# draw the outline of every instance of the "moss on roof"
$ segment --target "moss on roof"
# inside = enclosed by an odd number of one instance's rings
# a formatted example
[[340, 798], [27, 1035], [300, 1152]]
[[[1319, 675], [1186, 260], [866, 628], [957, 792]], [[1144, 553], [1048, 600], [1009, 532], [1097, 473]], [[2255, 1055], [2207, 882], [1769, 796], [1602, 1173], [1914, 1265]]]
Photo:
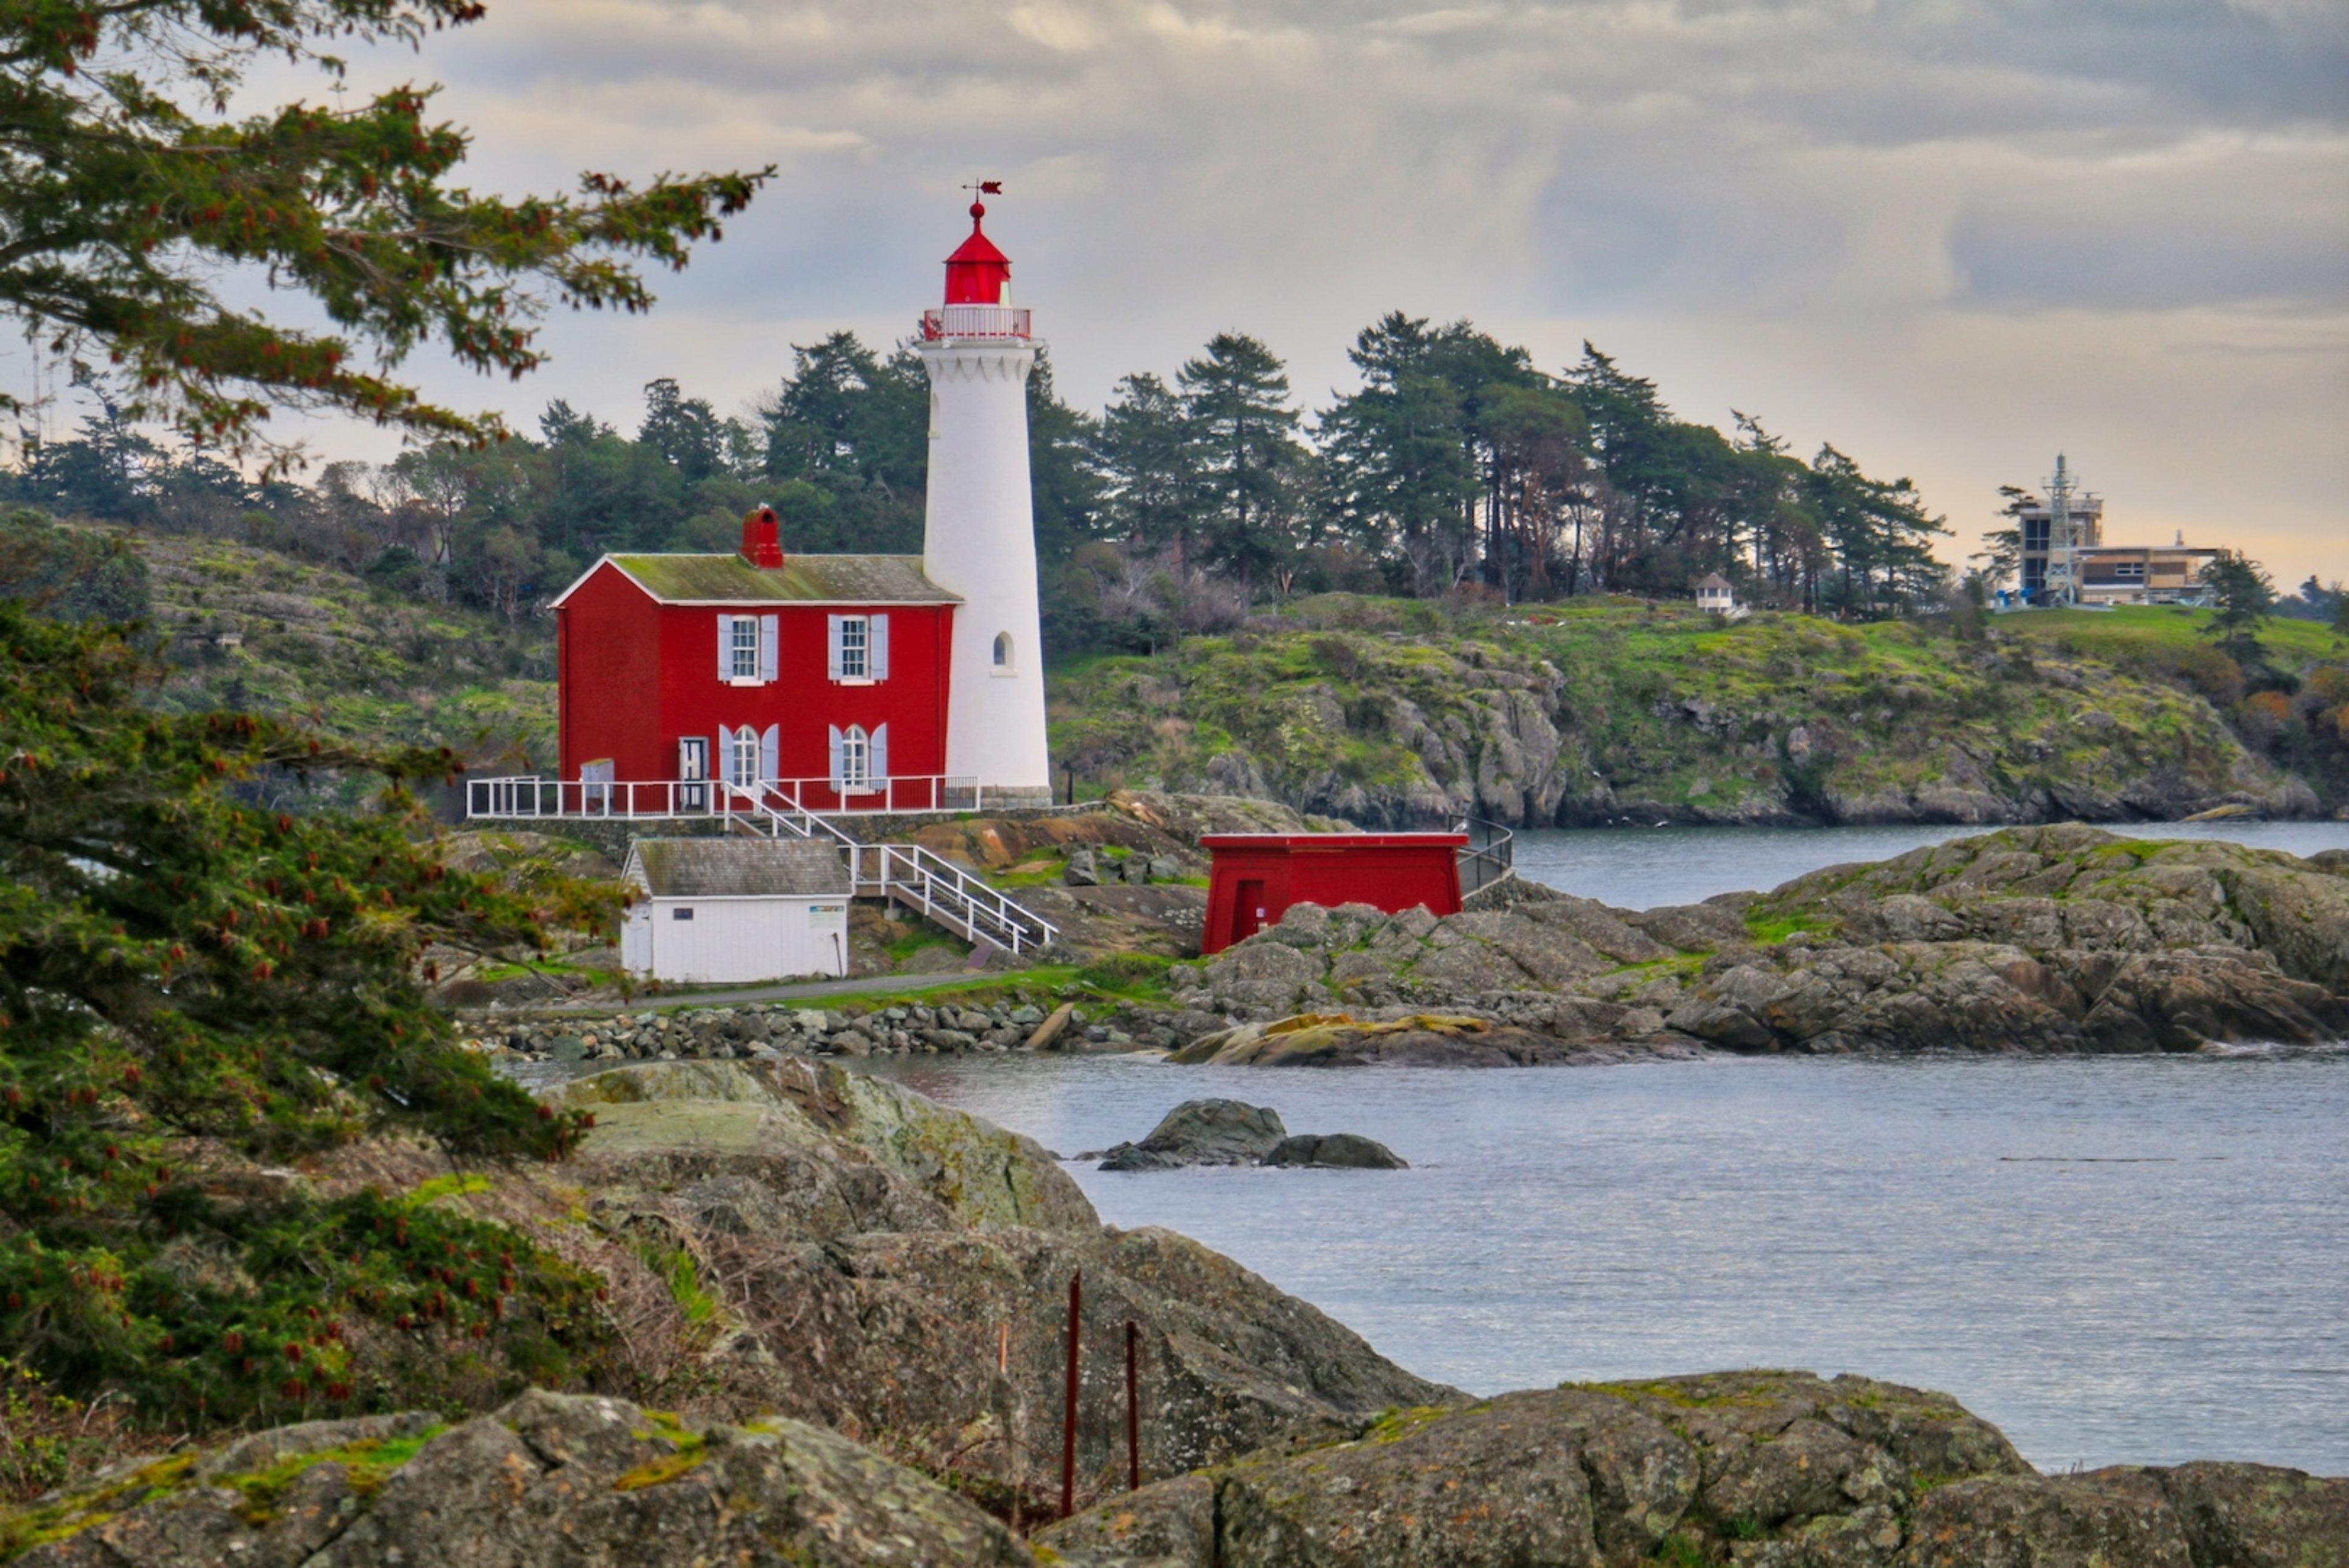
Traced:
[[959, 602], [957, 597], [938, 587], [924, 576], [919, 556], [864, 555], [792, 556], [779, 568], [756, 568], [736, 555], [615, 555], [609, 559], [659, 600], [671, 603], [811, 602], [860, 604]]
[[830, 842], [789, 839], [643, 838], [633, 843], [632, 869], [640, 872], [649, 891], [657, 898], [753, 897], [783, 895], [846, 897], [852, 891], [848, 867], [841, 850]]

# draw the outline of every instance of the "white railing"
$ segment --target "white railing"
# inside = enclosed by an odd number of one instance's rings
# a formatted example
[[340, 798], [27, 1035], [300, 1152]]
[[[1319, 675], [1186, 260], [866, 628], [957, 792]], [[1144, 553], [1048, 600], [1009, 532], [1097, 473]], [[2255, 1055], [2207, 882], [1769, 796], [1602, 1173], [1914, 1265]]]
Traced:
[[965, 337], [1027, 338], [1030, 337], [1030, 309], [1000, 305], [951, 305], [924, 312], [921, 322], [922, 337], [926, 340]]
[[967, 871], [926, 849], [912, 845], [861, 846], [850, 852], [856, 888], [910, 901], [928, 915], [976, 940], [984, 937], [1017, 955], [1050, 945], [1058, 937], [1057, 928]]
[[829, 780], [769, 781], [750, 789], [717, 781], [562, 781], [531, 777], [467, 780], [467, 815], [472, 818], [652, 820], [711, 816], [773, 836], [832, 839], [848, 858], [854, 893], [902, 899], [974, 941], [990, 941], [1018, 956], [1051, 944], [1058, 928], [960, 867], [917, 845], [864, 843], [830, 818], [841, 815], [979, 810], [985, 792], [974, 780], [931, 777], [889, 780], [885, 788], [844, 799], [870, 803], [844, 807], [833, 804], [843, 797]]
[[727, 815], [727, 801], [751, 796], [781, 811], [847, 815], [916, 815], [980, 811], [987, 804], [986, 790], [975, 778], [943, 775], [905, 775], [874, 782], [867, 788], [844, 790], [827, 778], [764, 780], [754, 793], [716, 781], [589, 781], [517, 776], [467, 780], [466, 815], [477, 818], [564, 817], [658, 818]]

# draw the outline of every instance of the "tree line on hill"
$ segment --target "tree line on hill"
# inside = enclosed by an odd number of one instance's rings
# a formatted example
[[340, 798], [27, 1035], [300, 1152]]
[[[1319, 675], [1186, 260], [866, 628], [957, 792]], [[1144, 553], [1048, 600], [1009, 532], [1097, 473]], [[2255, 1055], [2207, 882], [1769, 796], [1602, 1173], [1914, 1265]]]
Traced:
[[[1898, 614], [1939, 598], [1948, 583], [1930, 542], [1946, 530], [1907, 480], [1878, 480], [1831, 445], [1804, 462], [1757, 421], [1738, 413], [1732, 434], [1674, 416], [1648, 381], [1587, 344], [1581, 360], [1556, 375], [1465, 321], [1442, 325], [1394, 313], [1360, 332], [1350, 354], [1362, 383], [1312, 414], [1299, 406], [1281, 359], [1254, 337], [1220, 333], [1172, 375], [1129, 374], [1097, 415], [1065, 403], [1044, 358], [1028, 387], [1038, 536], [1056, 643], [1131, 647], [1232, 620], [1256, 600], [1332, 589], [1430, 596], [1468, 589], [1518, 601], [1599, 591], [1682, 597], [1708, 572], [1726, 574], [1750, 600], [1861, 618]], [[415, 448], [387, 465], [327, 462], [309, 483], [254, 480], [202, 451], [169, 451], [106, 405], [71, 438], [30, 445], [0, 478], [0, 499], [155, 529], [229, 535], [370, 575], [398, 592], [454, 597], [514, 619], [527, 614], [604, 551], [730, 549], [742, 512], [771, 503], [784, 518], [787, 547], [812, 552], [920, 549], [929, 400], [919, 358], [907, 344], [884, 353], [841, 331], [796, 350], [792, 372], [745, 418], [727, 417], [666, 378], [650, 384], [633, 435], [556, 400], [540, 417], [536, 434], [475, 448], [448, 441]]]

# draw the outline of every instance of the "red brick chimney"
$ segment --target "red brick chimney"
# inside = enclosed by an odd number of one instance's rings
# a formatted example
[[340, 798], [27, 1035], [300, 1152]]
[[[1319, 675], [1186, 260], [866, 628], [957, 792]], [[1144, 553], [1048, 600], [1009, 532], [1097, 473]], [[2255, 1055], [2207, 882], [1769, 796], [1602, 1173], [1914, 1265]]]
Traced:
[[756, 567], [771, 569], [781, 567], [786, 562], [780, 545], [778, 515], [771, 506], [762, 506], [744, 515], [740, 555], [749, 564]]

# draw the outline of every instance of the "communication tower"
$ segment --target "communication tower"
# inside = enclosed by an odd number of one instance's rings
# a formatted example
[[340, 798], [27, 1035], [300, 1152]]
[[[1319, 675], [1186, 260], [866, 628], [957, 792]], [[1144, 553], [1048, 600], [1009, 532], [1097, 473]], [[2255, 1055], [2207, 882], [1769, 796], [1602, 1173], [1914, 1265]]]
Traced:
[[2072, 514], [2072, 504], [2077, 493], [2076, 480], [2068, 469], [2064, 455], [2058, 453], [2053, 476], [2046, 481], [2049, 526], [2044, 594], [2048, 604], [2065, 607], [2078, 603], [2078, 535]]

